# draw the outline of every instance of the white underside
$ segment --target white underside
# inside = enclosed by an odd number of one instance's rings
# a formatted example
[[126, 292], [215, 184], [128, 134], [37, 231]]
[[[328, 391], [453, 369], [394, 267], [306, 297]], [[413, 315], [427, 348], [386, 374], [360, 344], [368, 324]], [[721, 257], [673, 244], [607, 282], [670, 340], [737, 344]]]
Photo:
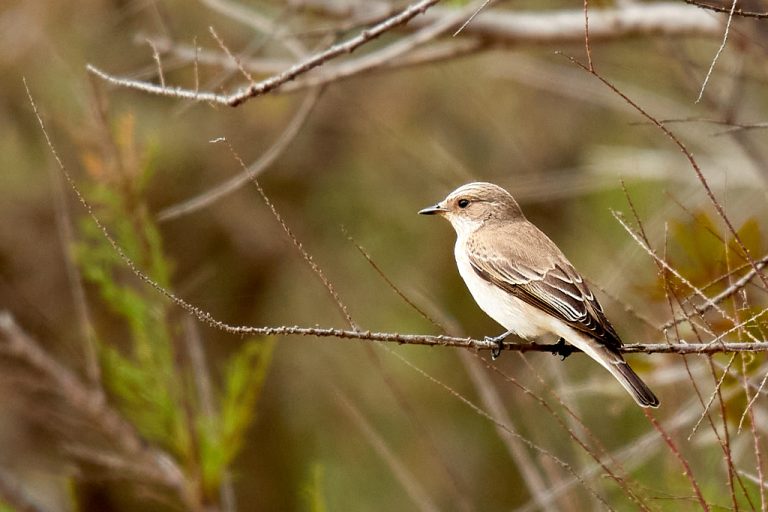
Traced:
[[472, 268], [466, 252], [463, 247], [463, 241], [460, 236], [455, 245], [455, 255], [459, 272], [473, 297], [482, 310], [506, 329], [525, 339], [533, 339], [547, 335], [552, 335], [565, 340], [589, 355], [607, 369], [613, 373], [612, 364], [597, 342], [558, 319], [524, 302], [480, 277]]

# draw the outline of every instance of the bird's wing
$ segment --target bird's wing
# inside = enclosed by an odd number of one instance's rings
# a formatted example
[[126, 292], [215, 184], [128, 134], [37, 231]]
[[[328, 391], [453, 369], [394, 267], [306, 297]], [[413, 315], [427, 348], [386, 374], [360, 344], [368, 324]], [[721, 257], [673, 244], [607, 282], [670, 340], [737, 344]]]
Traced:
[[619, 349], [622, 342], [603, 312], [601, 306], [580, 275], [549, 238], [532, 225], [533, 231], [527, 230], [522, 243], [510, 244], [503, 230], [492, 237], [493, 245], [480, 242], [476, 236], [467, 241], [470, 264], [479, 276], [527, 303], [544, 311], [574, 328], [594, 338], [609, 348]]

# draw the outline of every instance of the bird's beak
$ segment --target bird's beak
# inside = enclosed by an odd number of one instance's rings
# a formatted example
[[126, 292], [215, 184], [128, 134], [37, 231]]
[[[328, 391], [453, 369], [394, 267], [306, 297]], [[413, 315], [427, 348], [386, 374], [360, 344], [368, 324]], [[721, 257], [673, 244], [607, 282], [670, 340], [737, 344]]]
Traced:
[[422, 209], [418, 213], [422, 215], [431, 215], [448, 212], [448, 209], [442, 206], [439, 202], [438, 204]]

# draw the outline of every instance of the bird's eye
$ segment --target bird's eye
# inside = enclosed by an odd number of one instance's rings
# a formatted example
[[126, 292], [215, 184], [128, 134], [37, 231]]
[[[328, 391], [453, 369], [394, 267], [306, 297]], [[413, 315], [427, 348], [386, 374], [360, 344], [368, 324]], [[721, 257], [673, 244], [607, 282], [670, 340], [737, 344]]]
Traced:
[[469, 205], [470, 201], [468, 199], [462, 198], [464, 199], [460, 199], [457, 204], [458, 204], [459, 208], [465, 208]]

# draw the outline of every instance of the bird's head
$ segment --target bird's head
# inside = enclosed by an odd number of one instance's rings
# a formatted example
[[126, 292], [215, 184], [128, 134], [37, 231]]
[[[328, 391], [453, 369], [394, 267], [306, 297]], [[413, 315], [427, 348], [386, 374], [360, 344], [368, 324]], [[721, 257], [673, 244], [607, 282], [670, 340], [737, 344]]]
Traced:
[[439, 214], [449, 220], [458, 234], [469, 233], [482, 226], [485, 222], [493, 220], [506, 221], [512, 221], [524, 219], [521, 209], [511, 194], [504, 189], [494, 184], [483, 182], [474, 182], [462, 186], [450, 193], [445, 199], [434, 205], [421, 210], [418, 214], [429, 215]]

